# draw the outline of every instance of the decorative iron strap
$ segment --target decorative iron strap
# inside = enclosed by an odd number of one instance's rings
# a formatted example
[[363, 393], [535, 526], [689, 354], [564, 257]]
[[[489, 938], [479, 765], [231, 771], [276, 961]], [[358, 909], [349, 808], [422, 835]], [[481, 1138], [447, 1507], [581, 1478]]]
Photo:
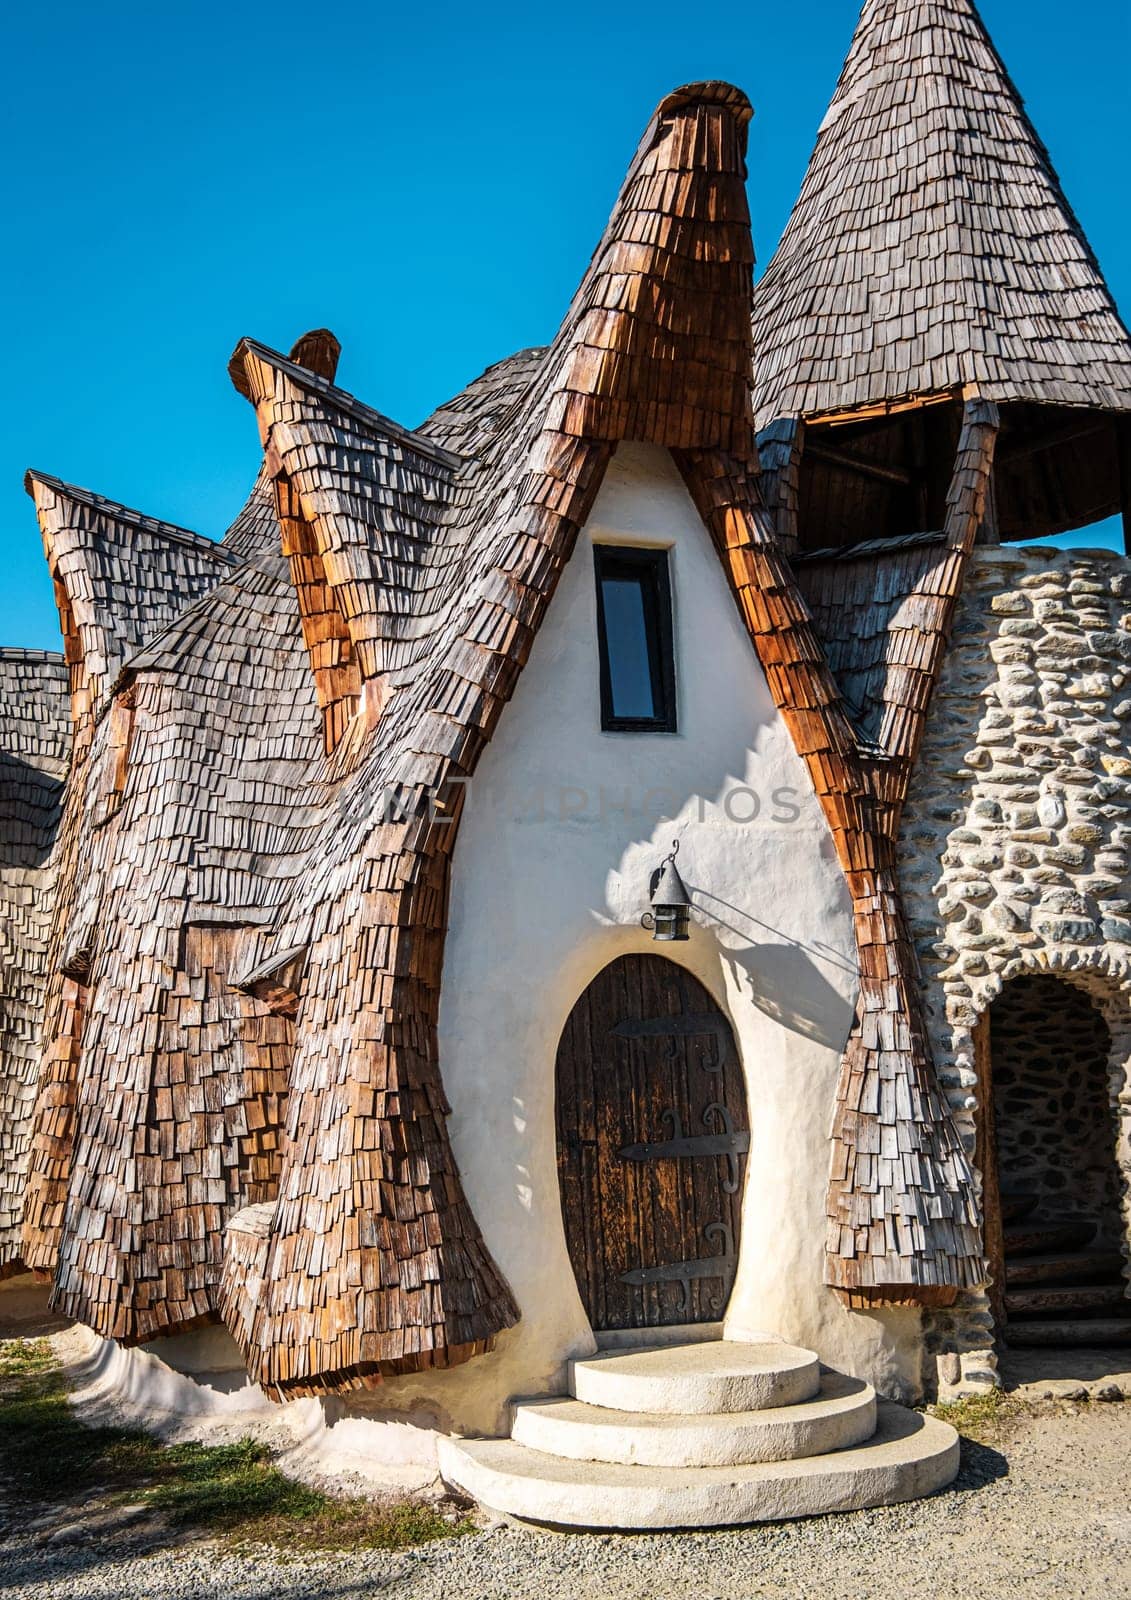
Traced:
[[718, 1011], [705, 1013], [688, 1013], [672, 1016], [623, 1020], [609, 1030], [611, 1035], [624, 1039], [669, 1040], [667, 1059], [674, 1061], [678, 1056], [680, 1039], [702, 1037], [709, 1041], [705, 1049], [695, 1048], [699, 1067], [708, 1074], [721, 1075], [728, 1059], [731, 1040], [730, 1025]]
[[[703, 1230], [703, 1236], [709, 1242], [718, 1237], [724, 1247], [723, 1253], [717, 1256], [647, 1267], [640, 1267], [621, 1274], [620, 1281], [635, 1288], [678, 1282], [682, 1293], [681, 1312], [691, 1313], [690, 1287], [693, 1282], [720, 1278], [726, 1285], [733, 1280], [737, 1264], [732, 1231], [728, 1223], [719, 1221], [709, 1224]], [[721, 1310], [722, 1297], [711, 1297], [711, 1309]]]
[[666, 1139], [632, 1144], [621, 1148], [618, 1152], [620, 1159], [638, 1161], [688, 1158], [692, 1159], [726, 1157], [729, 1172], [721, 1187], [729, 1194], [737, 1192], [739, 1181], [738, 1157], [749, 1154], [749, 1131], [734, 1130], [729, 1113], [724, 1105], [715, 1101], [704, 1109], [702, 1119], [705, 1127], [714, 1130], [702, 1135], [685, 1135], [678, 1111], [672, 1107], [663, 1111], [661, 1121], [672, 1125], [672, 1136]]
[[729, 1033], [729, 1025], [721, 1013], [717, 1012], [696, 1013], [637, 1019], [626, 1019], [616, 1024], [609, 1032], [624, 1038], [651, 1038], [677, 1036], [683, 1037], [702, 1034], [718, 1037]]
[[639, 1143], [624, 1147], [617, 1152], [622, 1159], [638, 1161], [687, 1157], [691, 1158], [746, 1155], [749, 1149], [749, 1133], [744, 1131], [727, 1134], [692, 1135], [653, 1143]]

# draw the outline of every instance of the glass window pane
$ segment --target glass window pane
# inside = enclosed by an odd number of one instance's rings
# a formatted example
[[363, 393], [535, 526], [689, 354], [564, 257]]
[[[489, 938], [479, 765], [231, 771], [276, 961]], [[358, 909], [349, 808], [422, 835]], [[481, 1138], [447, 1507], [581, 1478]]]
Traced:
[[617, 718], [652, 718], [657, 714], [654, 701], [643, 588], [639, 578], [604, 576], [602, 586], [610, 684], [613, 713]]

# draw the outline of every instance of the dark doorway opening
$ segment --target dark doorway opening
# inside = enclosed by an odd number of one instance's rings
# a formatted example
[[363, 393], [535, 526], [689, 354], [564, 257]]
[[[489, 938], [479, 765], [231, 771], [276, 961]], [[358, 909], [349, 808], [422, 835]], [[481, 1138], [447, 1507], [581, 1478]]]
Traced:
[[1116, 1118], [1109, 1089], [1110, 1034], [1102, 1015], [1084, 992], [1055, 977], [1036, 975], [1009, 983], [981, 1021], [977, 1038], [980, 1086], [979, 1162], [983, 1173], [987, 1254], [993, 1279], [991, 1293], [999, 1334], [1009, 1346], [1044, 1348], [1131, 1344], [1131, 1306], [1123, 1273], [1123, 1225]]

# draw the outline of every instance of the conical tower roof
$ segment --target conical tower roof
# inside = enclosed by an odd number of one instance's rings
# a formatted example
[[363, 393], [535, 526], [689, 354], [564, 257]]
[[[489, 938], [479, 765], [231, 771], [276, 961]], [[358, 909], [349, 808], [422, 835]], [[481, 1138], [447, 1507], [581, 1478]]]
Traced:
[[1131, 411], [1131, 343], [1094, 257], [1032, 124], [971, 0], [867, 0], [789, 224], [755, 295], [756, 409], [759, 429], [782, 418], [835, 412], [974, 385], [988, 399]]

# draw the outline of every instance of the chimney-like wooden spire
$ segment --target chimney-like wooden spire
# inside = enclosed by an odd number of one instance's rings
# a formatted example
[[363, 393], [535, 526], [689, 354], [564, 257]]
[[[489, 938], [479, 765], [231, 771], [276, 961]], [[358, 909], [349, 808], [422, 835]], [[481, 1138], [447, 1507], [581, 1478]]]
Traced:
[[753, 253], [746, 189], [746, 128], [753, 111], [744, 94], [726, 82], [688, 84], [664, 97], [644, 135], [603, 237], [558, 338], [569, 350], [561, 379], [561, 427], [568, 435], [612, 442], [634, 439], [674, 448], [725, 448], [744, 455], [752, 444], [750, 393], [752, 351], [749, 322]]

